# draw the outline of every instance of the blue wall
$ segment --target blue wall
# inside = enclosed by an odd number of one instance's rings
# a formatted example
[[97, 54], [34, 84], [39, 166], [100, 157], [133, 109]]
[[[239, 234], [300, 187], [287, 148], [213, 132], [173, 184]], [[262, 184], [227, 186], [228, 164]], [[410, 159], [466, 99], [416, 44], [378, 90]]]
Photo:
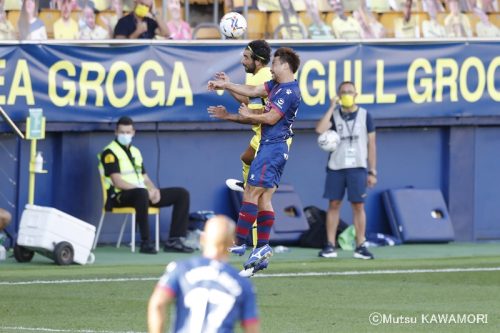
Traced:
[[[498, 126], [429, 126], [420, 124], [403, 126], [378, 121], [377, 139], [379, 182], [369, 193], [367, 203], [368, 231], [390, 232], [380, 193], [387, 189], [411, 186], [418, 188], [441, 188], [447, 202], [458, 240], [500, 239], [500, 205], [498, 205], [500, 160], [497, 153], [500, 149], [500, 132]], [[134, 143], [142, 149], [149, 176], [160, 186], [184, 186], [191, 192], [191, 211], [209, 209], [230, 215], [234, 214], [224, 182], [226, 178], [240, 178], [240, 167], [239, 155], [246, 147], [252, 132], [243, 126], [217, 123], [177, 126], [162, 124], [140, 124]], [[35, 203], [57, 208], [95, 225], [98, 221], [102, 207], [96, 155], [113, 137], [113, 127], [109, 125], [75, 131], [48, 131], [46, 140], [38, 141], [38, 150], [43, 151], [48, 174], [37, 175]], [[299, 122], [282, 182], [293, 184], [304, 205], [316, 205], [326, 209], [327, 203], [322, 197], [327, 155], [317, 147], [313, 123]], [[0, 205], [15, 214], [15, 222], [10, 231], [16, 228], [25, 203], [27, 202], [29, 141], [18, 141], [12, 134], [4, 133], [0, 135]], [[108, 216], [101, 239], [105, 242], [116, 241], [119, 217]], [[162, 238], [166, 237], [170, 220], [170, 209], [164, 209], [161, 214]], [[342, 218], [351, 222], [351, 212], [348, 204], [344, 204]], [[62, 124], [52, 126], [56, 128], [63, 128]]]

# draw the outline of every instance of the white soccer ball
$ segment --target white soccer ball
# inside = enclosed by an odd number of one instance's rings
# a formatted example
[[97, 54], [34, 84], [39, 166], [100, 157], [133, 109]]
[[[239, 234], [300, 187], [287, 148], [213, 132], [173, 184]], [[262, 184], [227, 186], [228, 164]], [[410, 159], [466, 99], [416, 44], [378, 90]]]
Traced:
[[236, 12], [232, 12], [225, 14], [222, 18], [220, 22], [220, 30], [222, 34], [229, 38], [238, 38], [242, 37], [245, 32], [247, 28], [247, 22], [245, 18], [240, 14]]
[[321, 149], [327, 152], [334, 152], [337, 148], [340, 143], [340, 137], [336, 131], [332, 130], [328, 130], [318, 136], [318, 144]]

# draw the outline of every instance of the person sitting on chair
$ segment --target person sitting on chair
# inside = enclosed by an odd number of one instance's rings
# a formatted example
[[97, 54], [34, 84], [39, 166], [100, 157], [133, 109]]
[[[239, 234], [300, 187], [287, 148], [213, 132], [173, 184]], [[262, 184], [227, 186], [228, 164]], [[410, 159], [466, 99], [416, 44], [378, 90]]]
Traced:
[[106, 204], [106, 209], [117, 207], [134, 207], [136, 211], [136, 221], [140, 229], [141, 241], [140, 253], [157, 254], [154, 246], [150, 240], [148, 217], [148, 206], [158, 207], [173, 206], [172, 219], [169, 239], [165, 242], [164, 250], [169, 251], [190, 253], [195, 251], [183, 242], [186, 235], [189, 215], [189, 193], [185, 188], [175, 187], [158, 189], [148, 176], [144, 167], [143, 160], [140, 150], [131, 144], [135, 131], [132, 118], [122, 116], [117, 123], [115, 133], [116, 139], [106, 146], [101, 155], [101, 162], [104, 169], [104, 176], [110, 179], [107, 183], [112, 184], [108, 189], [108, 198]]

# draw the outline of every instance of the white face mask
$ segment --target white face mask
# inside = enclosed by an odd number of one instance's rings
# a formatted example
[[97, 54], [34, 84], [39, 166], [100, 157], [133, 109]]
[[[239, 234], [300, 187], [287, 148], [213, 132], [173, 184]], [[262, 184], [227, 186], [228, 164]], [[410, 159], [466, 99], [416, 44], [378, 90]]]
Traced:
[[120, 144], [124, 146], [128, 146], [132, 141], [133, 134], [118, 134], [117, 136], [117, 140]]

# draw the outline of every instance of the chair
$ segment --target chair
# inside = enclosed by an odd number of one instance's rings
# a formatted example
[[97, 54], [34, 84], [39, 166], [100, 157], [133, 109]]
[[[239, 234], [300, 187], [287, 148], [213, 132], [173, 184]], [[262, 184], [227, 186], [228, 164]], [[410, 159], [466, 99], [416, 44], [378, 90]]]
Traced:
[[488, 14], [489, 20], [491, 23], [495, 25], [499, 28], [500, 28], [500, 15], [497, 11], [497, 13], [492, 13]]
[[195, 39], [223, 39], [223, 37], [221, 33], [217, 24], [211, 23], [199, 23], [194, 29], [192, 34], [192, 38]]
[[476, 25], [480, 22], [480, 18], [474, 13], [465, 13], [465, 14], [468, 18], [470, 23], [470, 27], [472, 31], [472, 36], [477, 36]]
[[60, 17], [60, 11], [59, 11], [55, 9], [45, 9], [41, 10], [38, 17], [44, 24], [46, 29], [47, 35], [49, 39], [52, 39], [54, 35], [53, 26], [54, 22], [58, 20]]
[[112, 17], [116, 15], [114, 10], [112, 10], [106, 9], [108, 10], [99, 11], [96, 15], [96, 24], [97, 24], [105, 29], [108, 29], [108, 26], [104, 23], [103, 18], [103, 17], [106, 18]]
[[247, 35], [248, 33], [248, 39], [260, 39], [265, 38], [266, 33], [267, 19], [267, 14], [268, 13], [253, 9], [248, 11], [247, 23], [248, 22], [252, 23], [248, 25]]
[[7, 20], [11, 23], [13, 27], [17, 30], [18, 21], [20, 16], [20, 10], [9, 10], [11, 11], [7, 12]]
[[276, 29], [280, 23], [280, 20], [281, 12], [279, 11], [268, 12], [268, 20], [266, 28], [266, 36], [272, 37], [273, 36]]
[[394, 38], [395, 36], [395, 23], [396, 19], [403, 19], [404, 15], [402, 12], [385, 12], [381, 14], [380, 15], [379, 22], [381, 23], [386, 31], [386, 37], [389, 38]]
[[297, 12], [297, 13], [299, 17], [300, 22], [302, 22], [303, 23], [305, 27], [309, 27], [310, 25], [314, 23], [313, 20], [307, 11], [300, 11], [302, 12]]
[[[107, 200], [106, 179], [104, 175], [104, 170], [100, 162], [98, 166], [102, 192], [103, 202], [103, 206], [101, 215], [93, 245], [92, 249], [95, 249], [99, 238], [102, 226], [106, 213], [119, 214], [124, 214], [126, 215], [123, 221], [118, 239], [116, 246], [118, 248], [120, 247], [123, 235], [125, 228], [129, 215], [131, 215], [131, 251], [135, 253], [135, 232], [136, 228], [135, 217], [136, 215], [135, 208], [131, 207], [125, 207], [113, 208], [109, 211], [105, 210], [105, 205]], [[148, 214], [151, 215], [155, 215], [155, 249], [159, 252], [159, 217], [160, 209], [155, 207], [149, 207]]]

